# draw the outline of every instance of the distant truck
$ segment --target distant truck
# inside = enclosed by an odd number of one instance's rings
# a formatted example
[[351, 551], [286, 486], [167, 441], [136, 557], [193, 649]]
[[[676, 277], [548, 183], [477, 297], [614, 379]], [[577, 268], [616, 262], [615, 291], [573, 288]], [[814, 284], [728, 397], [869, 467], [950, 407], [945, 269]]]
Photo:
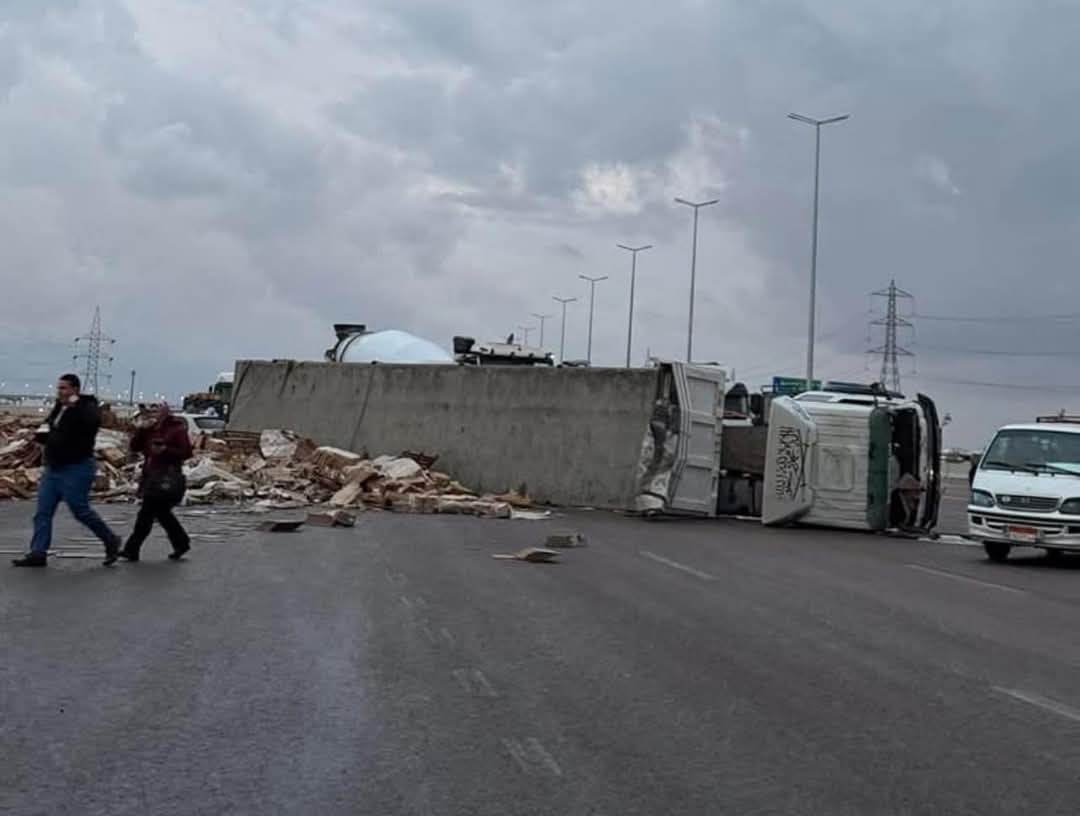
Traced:
[[455, 360], [461, 365], [501, 365], [554, 366], [554, 359], [552, 354], [541, 349], [514, 342], [514, 338], [512, 334], [505, 342], [488, 342], [478, 343], [474, 338], [457, 336], [453, 338]]
[[339, 323], [334, 325], [336, 344], [325, 352], [324, 357], [328, 362], [436, 365], [529, 365], [554, 366], [553, 355], [541, 349], [514, 342], [513, 334], [503, 342], [479, 342], [470, 337], [457, 336], [453, 338], [453, 355], [433, 342], [400, 330], [369, 330], [366, 324], [354, 323]]
[[231, 401], [233, 385], [233, 372], [221, 372], [207, 391], [192, 393], [185, 396], [182, 403], [182, 409], [185, 413], [198, 414], [213, 414], [223, 419], [227, 418]]

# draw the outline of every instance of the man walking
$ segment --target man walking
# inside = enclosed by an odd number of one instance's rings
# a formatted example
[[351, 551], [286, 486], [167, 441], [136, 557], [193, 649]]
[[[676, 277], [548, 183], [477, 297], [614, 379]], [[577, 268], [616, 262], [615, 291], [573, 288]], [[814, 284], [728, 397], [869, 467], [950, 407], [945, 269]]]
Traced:
[[89, 496], [96, 474], [96, 462], [94, 458], [94, 445], [100, 422], [97, 400], [93, 395], [81, 395], [79, 378], [73, 374], [64, 374], [57, 383], [57, 400], [38, 436], [38, 441], [44, 443], [45, 468], [39, 485], [33, 535], [30, 552], [12, 562], [17, 567], [45, 567], [52, 536], [52, 521], [59, 503], [64, 501], [76, 519], [93, 532], [105, 545], [105, 567], [114, 564], [118, 557], [121, 540], [89, 505]]

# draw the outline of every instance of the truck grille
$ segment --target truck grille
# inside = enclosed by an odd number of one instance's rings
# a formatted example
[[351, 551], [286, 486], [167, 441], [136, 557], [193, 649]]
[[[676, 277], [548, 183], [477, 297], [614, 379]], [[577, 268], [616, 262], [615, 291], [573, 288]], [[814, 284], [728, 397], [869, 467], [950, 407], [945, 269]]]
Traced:
[[1053, 497], [1014, 495], [998, 495], [997, 502], [1002, 508], [1030, 512], [1052, 512], [1058, 508], [1060, 499]]

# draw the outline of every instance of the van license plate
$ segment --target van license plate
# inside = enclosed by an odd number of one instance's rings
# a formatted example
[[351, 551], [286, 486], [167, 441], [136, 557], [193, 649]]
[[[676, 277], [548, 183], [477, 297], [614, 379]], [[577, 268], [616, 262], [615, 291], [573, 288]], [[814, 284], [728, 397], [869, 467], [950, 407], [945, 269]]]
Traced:
[[1036, 528], [1025, 526], [1015, 526], [1011, 525], [1007, 527], [1007, 533], [1010, 539], [1017, 541], [1032, 542], [1039, 540], [1039, 532]]

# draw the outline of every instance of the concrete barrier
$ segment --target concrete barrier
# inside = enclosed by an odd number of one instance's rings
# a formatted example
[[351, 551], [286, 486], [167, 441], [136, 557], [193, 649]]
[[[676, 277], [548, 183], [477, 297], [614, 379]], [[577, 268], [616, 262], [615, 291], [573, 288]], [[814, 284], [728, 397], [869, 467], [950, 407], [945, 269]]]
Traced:
[[498, 492], [524, 485], [535, 501], [567, 506], [631, 508], [636, 493], [638, 459], [655, 397], [657, 372], [653, 369], [563, 369], [538, 367], [351, 364], [281, 361], [239, 361], [236, 368], [229, 429], [255, 431], [267, 428], [289, 428], [326, 444], [375, 455], [417, 450], [440, 455], [437, 466], [474, 490]]

